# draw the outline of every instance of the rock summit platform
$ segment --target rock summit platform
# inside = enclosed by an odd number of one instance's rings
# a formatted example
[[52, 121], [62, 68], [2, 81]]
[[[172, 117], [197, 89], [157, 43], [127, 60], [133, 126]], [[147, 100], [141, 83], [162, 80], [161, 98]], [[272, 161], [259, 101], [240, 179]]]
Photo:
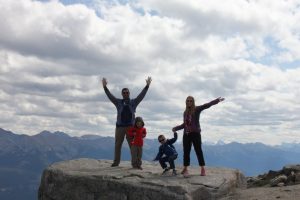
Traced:
[[158, 163], [143, 161], [143, 170], [133, 169], [129, 161], [122, 161], [118, 167], [111, 167], [112, 160], [99, 160], [82, 158], [80, 159], [72, 160], [55, 163], [46, 168], [43, 173], [40, 185], [38, 197], [39, 200], [186, 200], [217, 199], [233, 193], [236, 188], [242, 188], [246, 187], [246, 180], [244, 176], [240, 171], [233, 169], [210, 167], [206, 167], [207, 176], [200, 176], [200, 167], [190, 167], [189, 170], [190, 175], [187, 179], [180, 174], [181, 168], [177, 168], [178, 175], [174, 176], [171, 172], [162, 176], [162, 169]]

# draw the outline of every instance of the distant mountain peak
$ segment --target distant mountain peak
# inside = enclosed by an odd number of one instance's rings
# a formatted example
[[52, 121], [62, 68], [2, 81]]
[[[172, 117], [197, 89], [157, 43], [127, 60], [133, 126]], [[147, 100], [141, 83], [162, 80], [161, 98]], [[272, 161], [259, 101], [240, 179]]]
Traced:
[[63, 132], [57, 131], [53, 133], [49, 131], [45, 130], [36, 135], [37, 136], [42, 136], [46, 137], [53, 136], [68, 137], [70, 137], [69, 135]]
[[49, 131], [45, 130], [41, 132], [37, 135], [51, 135], [53, 134]]
[[67, 137], [69, 137], [71, 136], [65, 133], [60, 131], [57, 131], [53, 133], [56, 135]]
[[220, 140], [218, 140], [216, 144], [217, 145], [225, 145], [226, 143], [224, 141]]
[[0, 135], [16, 135], [16, 134], [10, 131], [5, 130], [1, 128], [0, 129]]
[[93, 140], [103, 138], [102, 136], [96, 135], [84, 135], [80, 137], [79, 138], [79, 139], [88, 140]]

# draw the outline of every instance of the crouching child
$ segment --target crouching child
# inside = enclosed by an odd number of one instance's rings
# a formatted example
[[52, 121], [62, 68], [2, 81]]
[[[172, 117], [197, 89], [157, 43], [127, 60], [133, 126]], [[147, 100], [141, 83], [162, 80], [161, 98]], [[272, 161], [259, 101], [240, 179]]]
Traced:
[[[173, 143], [175, 143], [178, 137], [176, 132], [174, 132], [174, 138], [170, 139], [166, 139], [164, 135], [159, 135], [158, 138], [159, 143], [161, 143], [160, 148], [159, 146], [159, 151], [154, 161], [159, 161], [160, 164], [163, 169], [163, 173], [161, 174], [164, 174], [171, 169], [173, 170], [172, 174], [175, 175], [177, 175], [175, 167], [175, 162], [173, 162], [177, 159], [178, 155], [174, 146], [173, 147]], [[169, 164], [169, 168], [166, 163], [167, 161]]]

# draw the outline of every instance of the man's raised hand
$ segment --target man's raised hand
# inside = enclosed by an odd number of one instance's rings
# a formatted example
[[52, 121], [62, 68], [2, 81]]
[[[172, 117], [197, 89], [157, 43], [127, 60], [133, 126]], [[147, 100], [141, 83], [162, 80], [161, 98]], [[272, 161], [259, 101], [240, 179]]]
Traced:
[[146, 79], [146, 83], [148, 87], [149, 86], [152, 80], [151, 77], [149, 77]]
[[104, 79], [103, 77], [102, 82], [103, 87], [105, 87], [107, 85], [107, 81], [105, 77]]

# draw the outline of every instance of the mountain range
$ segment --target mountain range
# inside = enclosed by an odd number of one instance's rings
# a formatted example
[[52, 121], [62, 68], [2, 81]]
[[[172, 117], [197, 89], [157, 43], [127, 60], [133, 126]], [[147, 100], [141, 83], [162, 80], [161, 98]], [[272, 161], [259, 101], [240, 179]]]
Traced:
[[[97, 159], [113, 159], [114, 137], [104, 137], [93, 135], [86, 135], [79, 137], [72, 137], [65, 133], [61, 132], [54, 132], [44, 131], [34, 136], [16, 134], [0, 128], [0, 199], [21, 200], [32, 200], [37, 199], [37, 190], [39, 185], [42, 172], [48, 165], [58, 161], [87, 157]], [[240, 169], [246, 176], [253, 176], [264, 173], [270, 170], [280, 170], [285, 164], [300, 163], [300, 143], [285, 143], [275, 146], [269, 146], [262, 143], [253, 143], [243, 144], [236, 142], [226, 144], [222, 142], [215, 144], [203, 144], [203, 150], [207, 166], [216, 166]], [[143, 160], [147, 160], [151, 161], [155, 156], [158, 150], [159, 144], [156, 139], [145, 139], [143, 150]], [[182, 143], [177, 142], [175, 146], [179, 154], [176, 164], [178, 166], [182, 166]], [[122, 151], [122, 160], [130, 160], [130, 152], [125, 140]], [[191, 155], [191, 161], [192, 165], [197, 165], [197, 160], [193, 149]]]

